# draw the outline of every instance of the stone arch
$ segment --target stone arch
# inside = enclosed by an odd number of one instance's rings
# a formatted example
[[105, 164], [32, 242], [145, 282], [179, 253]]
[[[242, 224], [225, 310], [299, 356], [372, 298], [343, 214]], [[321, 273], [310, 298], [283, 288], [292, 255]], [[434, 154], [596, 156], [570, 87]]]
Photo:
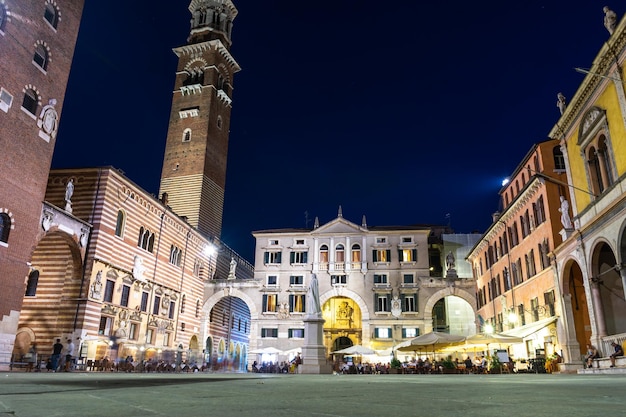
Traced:
[[600, 336], [618, 334], [626, 332], [626, 323], [621, 319], [626, 313], [626, 306], [623, 301], [624, 290], [622, 279], [619, 272], [616, 270], [617, 262], [616, 250], [606, 238], [600, 238], [595, 240], [590, 253], [589, 260], [590, 272], [589, 277], [593, 295], [593, 301], [596, 305], [594, 310], [597, 312], [598, 334]]
[[224, 291], [217, 292], [207, 299], [204, 303], [202, 307], [202, 312], [204, 317], [208, 317], [208, 316], [213, 308], [223, 297], [230, 296], [234, 297], [239, 298], [245, 302], [249, 309], [252, 321], [258, 319], [259, 311], [258, 311], [254, 302], [251, 297], [242, 291], [236, 288], [229, 287], [224, 289]]
[[342, 287], [334, 287], [334, 288], [320, 295], [320, 305], [324, 305], [329, 299], [336, 297], [346, 297], [350, 298], [356, 302], [359, 307], [361, 311], [361, 320], [364, 322], [369, 321], [370, 317], [369, 310], [366, 303], [363, 299], [359, 294], [355, 292]]
[[449, 286], [434, 293], [429, 297], [422, 310], [423, 314], [422, 316], [425, 323], [432, 323], [433, 318], [432, 313], [434, 307], [437, 301], [448, 296], [455, 296], [463, 299], [471, 306], [475, 313], [476, 300], [474, 295], [463, 289], [458, 288], [453, 286]]

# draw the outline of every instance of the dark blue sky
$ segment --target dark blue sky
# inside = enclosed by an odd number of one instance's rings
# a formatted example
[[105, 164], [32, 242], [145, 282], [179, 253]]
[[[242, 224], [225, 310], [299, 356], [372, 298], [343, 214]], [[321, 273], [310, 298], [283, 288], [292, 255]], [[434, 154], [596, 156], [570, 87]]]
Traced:
[[[537, 1], [487, 2], [402, 0], [385, 4], [369, 0], [337, 0], [324, 4], [278, 0], [234, 0], [240, 14], [234, 21], [232, 54], [243, 70], [235, 76], [224, 220], [222, 240], [253, 262], [253, 230], [305, 226], [305, 212], [324, 223], [335, 218], [340, 204], [345, 218], [358, 223], [365, 214], [369, 225], [447, 224], [446, 212], [456, 232], [485, 231], [497, 206], [501, 179], [511, 174], [533, 144], [544, 140], [559, 116], [555, 97], [560, 90], [571, 99], [583, 77], [573, 67], [588, 68], [609, 35], [603, 25], [602, 5], [594, 1]], [[185, 44], [189, 29], [188, 0], [169, 1], [167, 7], [149, 0], [131, 0], [127, 2], [87, 1], [62, 116], [52, 168], [112, 165], [123, 170], [129, 178], [153, 194], [157, 195], [177, 60], [171, 49]], [[608, 4], [622, 18], [623, 6]]]

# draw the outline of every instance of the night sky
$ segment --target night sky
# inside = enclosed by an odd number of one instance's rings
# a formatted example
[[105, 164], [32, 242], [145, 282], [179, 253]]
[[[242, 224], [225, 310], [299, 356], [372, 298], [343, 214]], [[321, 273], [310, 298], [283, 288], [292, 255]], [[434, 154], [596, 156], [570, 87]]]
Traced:
[[[235, 77], [222, 241], [253, 262], [254, 230], [308, 226], [318, 215], [321, 225], [335, 218], [340, 204], [345, 218], [358, 224], [364, 214], [370, 226], [450, 223], [456, 233], [484, 232], [491, 222], [491, 214], [499, 209], [498, 193], [502, 179], [512, 173], [534, 143], [543, 142], [560, 115], [555, 101], [558, 91], [571, 98], [584, 77], [573, 68], [588, 68], [609, 35], [603, 25], [603, 4], [593, 1], [534, 1], [487, 2], [402, 0], [384, 3], [367, 0], [335, 0], [324, 4], [289, 0], [234, 0], [239, 13], [234, 22], [232, 54], [243, 69]], [[52, 168], [111, 166], [122, 169], [130, 179], [154, 195], [158, 193], [177, 59], [171, 49], [185, 44], [190, 26], [189, 0], [167, 1], [168, 6], [149, 0], [132, 0], [125, 2], [87, 1], [63, 110]], [[618, 3], [609, 5], [621, 18], [625, 8]]]

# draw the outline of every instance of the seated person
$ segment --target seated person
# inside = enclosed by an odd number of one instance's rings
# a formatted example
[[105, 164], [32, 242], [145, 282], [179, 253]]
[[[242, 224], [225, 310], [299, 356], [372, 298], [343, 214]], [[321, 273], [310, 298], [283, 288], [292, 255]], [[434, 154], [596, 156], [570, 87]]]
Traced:
[[585, 359], [586, 363], [586, 367], [589, 368], [593, 367], [593, 361], [594, 359], [598, 359], [600, 356], [598, 351], [596, 347], [590, 344], [587, 344], [587, 354]]
[[615, 367], [616, 359], [616, 357], [620, 356], [624, 356], [624, 351], [622, 345], [615, 342], [610, 343], [614, 349], [614, 353], [609, 356], [611, 363], [610, 367]]

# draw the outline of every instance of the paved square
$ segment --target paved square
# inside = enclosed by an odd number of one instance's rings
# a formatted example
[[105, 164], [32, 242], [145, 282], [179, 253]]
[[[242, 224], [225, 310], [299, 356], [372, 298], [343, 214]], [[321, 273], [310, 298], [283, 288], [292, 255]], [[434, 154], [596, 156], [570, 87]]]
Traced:
[[484, 375], [282, 375], [256, 374], [143, 374], [101, 373], [16, 373], [0, 373], [0, 416], [11, 415], [20, 417], [57, 416], [97, 417], [190, 416], [246, 417], [317, 416], [337, 417], [350, 416], [413, 416], [436, 417], [444, 416], [565, 417], [617, 416], [626, 414], [626, 377], [618, 375], [548, 375], [544, 374]]

